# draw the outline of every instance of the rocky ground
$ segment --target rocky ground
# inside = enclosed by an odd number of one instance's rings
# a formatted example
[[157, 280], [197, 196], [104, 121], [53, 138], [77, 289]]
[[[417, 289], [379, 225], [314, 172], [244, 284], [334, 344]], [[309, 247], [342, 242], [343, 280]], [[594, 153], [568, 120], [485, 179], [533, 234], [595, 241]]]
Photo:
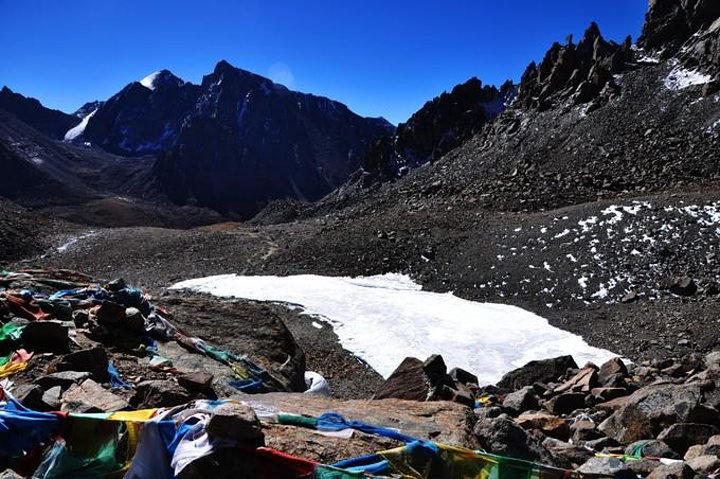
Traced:
[[[708, 352], [718, 347], [718, 281], [720, 277], [717, 196], [711, 191], [701, 193], [683, 193], [616, 199], [536, 213], [503, 213], [467, 207], [425, 207], [411, 212], [395, 207], [359, 218], [338, 214], [292, 223], [250, 226], [231, 223], [190, 230], [147, 228], [105, 229], [72, 232], [55, 237], [55, 247], [21, 266], [72, 267], [100, 277], [121, 276], [159, 296], [173, 283], [190, 278], [219, 274], [285, 274], [368, 275], [396, 272], [407, 273], [427, 289], [441, 292], [450, 291], [469, 300], [515, 304], [547, 317], [554, 325], [581, 335], [592, 344], [636, 360], [681, 356], [690, 352]], [[313, 338], [318, 332], [312, 328], [293, 332]]]

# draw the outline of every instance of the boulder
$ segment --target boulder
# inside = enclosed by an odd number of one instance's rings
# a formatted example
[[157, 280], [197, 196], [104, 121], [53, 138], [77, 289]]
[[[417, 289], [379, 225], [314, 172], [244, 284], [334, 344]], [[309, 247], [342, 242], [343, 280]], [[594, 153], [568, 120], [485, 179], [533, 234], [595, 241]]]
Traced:
[[640, 457], [659, 458], [678, 459], [682, 458], [665, 443], [659, 440], [646, 440], [642, 441], [637, 441], [629, 445], [625, 450], [625, 454], [629, 456]]
[[627, 378], [629, 375], [627, 368], [623, 361], [619, 358], [613, 358], [603, 364], [598, 372], [598, 380], [603, 387], [613, 387], [617, 384], [619, 379]]
[[572, 434], [572, 440], [573, 444], [581, 444], [590, 441], [596, 440], [604, 437], [604, 434], [597, 430], [595, 422], [584, 420], [573, 422], [570, 427]]
[[687, 461], [687, 465], [691, 468], [698, 474], [705, 474], [707, 475], [720, 469], [720, 457], [713, 455], [703, 455], [705, 456], [700, 456]]
[[37, 410], [41, 410], [43, 407], [42, 399], [44, 391], [41, 387], [33, 384], [22, 384], [16, 388], [13, 392], [14, 397], [24, 406], [30, 409]]
[[56, 386], [60, 386], [62, 390], [66, 390], [73, 385], [81, 382], [87, 379], [92, 375], [88, 372], [68, 371], [60, 371], [62, 372], [53, 373], [39, 378], [34, 382], [45, 390], [47, 390]]
[[532, 429], [536, 429], [541, 431], [547, 436], [561, 440], [566, 440], [570, 437], [571, 431], [565, 420], [556, 416], [543, 412], [536, 413], [526, 413], [519, 416], [516, 421], [520, 426], [527, 430]]
[[688, 297], [696, 294], [698, 289], [697, 285], [693, 279], [688, 277], [681, 277], [675, 279], [669, 288], [670, 292], [675, 295]]
[[105, 389], [99, 384], [91, 379], [87, 379], [80, 384], [72, 387], [63, 395], [62, 406], [62, 410], [66, 411], [71, 410], [75, 412], [86, 412], [117, 411], [129, 409], [128, 403], [121, 397]]
[[560, 440], [552, 438], [547, 438], [542, 442], [542, 446], [551, 454], [557, 466], [570, 470], [578, 467], [594, 456], [593, 452], [586, 449], [586, 448], [564, 442]]
[[122, 325], [125, 319], [125, 308], [119, 304], [111, 301], [104, 301], [102, 304], [94, 309], [95, 317], [98, 324], [108, 329], [114, 329]]
[[687, 464], [680, 462], [670, 464], [662, 465], [653, 470], [647, 477], [647, 479], [693, 479], [695, 475], [694, 471]]
[[141, 313], [137, 308], [131, 307], [125, 310], [125, 314], [123, 319], [126, 326], [129, 330], [139, 332], [145, 332], [145, 319]]
[[512, 414], [516, 415], [526, 411], [539, 409], [539, 404], [538, 399], [535, 395], [533, 388], [530, 385], [506, 396], [502, 404], [503, 408]]
[[614, 401], [622, 400], [624, 404], [603, 422], [599, 425], [599, 429], [607, 435], [622, 443], [629, 443], [657, 436], [664, 429], [674, 424], [682, 422], [694, 422], [699, 419], [705, 419], [708, 415], [707, 407], [700, 403], [703, 397], [701, 387], [696, 384], [679, 385], [669, 384], [656, 384], [641, 389], [626, 398], [620, 398]]
[[425, 378], [423, 367], [423, 362], [416, 358], [408, 357], [403, 360], [374, 395], [374, 399], [384, 399], [391, 398], [420, 401], [426, 401], [430, 393], [430, 387]]
[[453, 368], [449, 373], [449, 375], [456, 383], [471, 387], [478, 387], [479, 385], [477, 376], [463, 369], [459, 368]]
[[130, 403], [138, 409], [146, 409], [164, 407], [171, 407], [183, 404], [189, 401], [190, 397], [185, 389], [175, 382], [170, 380], [151, 380], [142, 382], [137, 386], [135, 395], [131, 398]]
[[208, 423], [207, 428], [208, 434], [214, 437], [236, 440], [240, 442], [249, 443], [255, 446], [264, 446], [264, 434], [262, 430], [262, 426], [254, 410], [250, 407], [236, 403], [229, 403], [222, 405], [215, 409]]
[[551, 413], [555, 415], [564, 415], [585, 407], [585, 395], [582, 393], [567, 392], [556, 396], [551, 399], [545, 404], [545, 408]]
[[457, 386], [447, 372], [447, 368], [441, 355], [432, 355], [425, 362], [409, 357], [405, 359], [375, 393], [374, 398], [379, 399], [395, 398], [400, 399], [422, 401], [444, 400], [455, 401], [470, 407], [474, 407], [474, 398], [470, 390], [463, 385]]
[[484, 450], [494, 454], [532, 461], [537, 461], [549, 464], [554, 464], [552, 458], [537, 439], [529, 435], [526, 431], [507, 416], [501, 415], [500, 417], [478, 421], [474, 428], [474, 433]]
[[60, 386], [54, 386], [43, 393], [42, 398], [42, 402], [45, 407], [44, 410], [56, 411], [61, 408], [61, 402], [62, 390]]
[[707, 369], [715, 368], [716, 367], [720, 367], [720, 351], [714, 351], [705, 356], [704, 360], [704, 364]]
[[215, 377], [211, 374], [201, 371], [184, 374], [177, 377], [179, 385], [192, 393], [200, 393], [207, 392], [212, 389], [212, 382]]
[[629, 393], [626, 388], [608, 387], [603, 387], [601, 388], [595, 388], [590, 391], [592, 397], [595, 402], [605, 402], [621, 397], [629, 395]]
[[656, 469], [662, 465], [660, 461], [649, 459], [642, 459], [638, 460], [627, 461], [628, 468], [641, 477], [646, 477], [650, 474]]
[[660, 433], [657, 438], [665, 443], [682, 456], [686, 453], [691, 446], [704, 444], [708, 442], [711, 437], [719, 432], [718, 428], [712, 425], [691, 423], [681, 423], [672, 425]]
[[[343, 400], [313, 395], [304, 395], [281, 393], [238, 395], [232, 398], [267, 410], [274, 410], [297, 414], [318, 416], [329, 411], [334, 411], [348, 419], [388, 428], [396, 429], [411, 437], [432, 440], [439, 443], [476, 449], [480, 446], [473, 432], [474, 419], [471, 409], [455, 403], [439, 401], [429, 402], [406, 401], [395, 399], [373, 400]], [[351, 438], [326, 437], [303, 428], [273, 424], [263, 424], [266, 446], [306, 459], [326, 463], [374, 453], [402, 445], [396, 441], [378, 436], [373, 436], [355, 432]]]
[[56, 366], [57, 371], [83, 371], [88, 372], [92, 375], [93, 379], [101, 383], [109, 381], [108, 366], [108, 359], [105, 350], [101, 347], [97, 347], [88, 349], [69, 354], [63, 357]]
[[592, 365], [587, 365], [574, 376], [557, 388], [555, 390], [556, 393], [571, 392], [584, 392], [586, 393], [599, 386], [598, 379], [598, 370], [596, 366]]
[[55, 321], [32, 321], [23, 328], [21, 335], [21, 339], [26, 347], [31, 350], [38, 352], [67, 352], [69, 345], [68, 328]]
[[565, 375], [568, 369], [574, 368], [578, 367], [573, 358], [569, 355], [550, 359], [531, 361], [522, 367], [509, 372], [496, 384], [499, 388], [506, 391], [515, 391], [524, 387], [532, 385], [537, 382], [552, 382]]
[[720, 435], [716, 435], [711, 437], [706, 444], [700, 444], [692, 446], [689, 448], [684, 457], [685, 461], [698, 457], [705, 455], [714, 455], [720, 457]]
[[620, 477], [632, 477], [633, 475], [625, 463], [621, 459], [612, 457], [592, 457], [575, 470], [575, 472], [584, 476], [608, 476], [617, 478]]

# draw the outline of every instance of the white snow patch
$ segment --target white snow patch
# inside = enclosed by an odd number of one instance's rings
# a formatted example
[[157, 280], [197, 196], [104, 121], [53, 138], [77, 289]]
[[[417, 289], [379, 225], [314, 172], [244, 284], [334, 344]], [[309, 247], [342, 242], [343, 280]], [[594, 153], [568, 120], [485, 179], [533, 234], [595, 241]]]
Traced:
[[703, 74], [695, 70], [687, 69], [681, 66], [676, 66], [664, 81], [666, 88], [673, 90], [681, 90], [696, 85], [700, 85], [708, 83], [711, 79], [710, 75]]
[[173, 285], [172, 289], [189, 289], [213, 294], [217, 296], [292, 303], [305, 307], [304, 314], [320, 316], [333, 325], [343, 347], [365, 360], [383, 376], [388, 377], [404, 358], [410, 356], [424, 359], [432, 354], [441, 354], [450, 367], [460, 367], [477, 374], [483, 383], [495, 383], [507, 372], [534, 360], [572, 353], [578, 363], [592, 362], [599, 364], [617, 355], [608, 351], [589, 346], [582, 338], [549, 325], [544, 318], [513, 306], [466, 301], [453, 295], [427, 292], [407, 276], [396, 274], [380, 276], [355, 278], [306, 275], [284, 277], [223, 275], [186, 281]]
[[70, 141], [75, 139], [84, 133], [85, 130], [90, 119], [94, 116], [98, 109], [94, 109], [91, 113], [84, 117], [80, 123], [66, 132], [64, 139], [66, 141]]
[[72, 236], [67, 239], [65, 243], [64, 243], [55, 250], [59, 253], [65, 253], [69, 248], [71, 246], [75, 244], [79, 241], [96, 235], [96, 231], [90, 231], [81, 235]]
[[158, 71], [157, 71], [143, 78], [140, 82], [143, 86], [151, 90], [155, 90], [156, 89], [155, 85], [155, 81], [160, 74], [162, 72]]

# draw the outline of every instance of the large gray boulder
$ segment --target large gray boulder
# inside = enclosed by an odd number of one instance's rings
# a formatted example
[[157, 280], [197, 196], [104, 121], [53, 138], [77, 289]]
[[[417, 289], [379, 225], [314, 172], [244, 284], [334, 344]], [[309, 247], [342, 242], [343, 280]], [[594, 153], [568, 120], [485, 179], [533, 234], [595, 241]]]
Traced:
[[627, 443], [655, 437], [664, 429], [676, 423], [706, 423], [713, 418], [713, 410], [702, 404], [703, 392], [701, 386], [697, 384], [678, 385], [672, 384], [659, 384], [646, 387], [637, 391], [627, 398], [626, 404], [600, 424], [599, 429], [608, 436], [613, 438], [622, 443]]
[[524, 387], [529, 386], [537, 382], [551, 382], [565, 375], [568, 369], [577, 369], [578, 367], [572, 356], [568, 355], [550, 359], [532, 361], [521, 367], [507, 373], [503, 377], [497, 384], [500, 389], [508, 391], [515, 391]]

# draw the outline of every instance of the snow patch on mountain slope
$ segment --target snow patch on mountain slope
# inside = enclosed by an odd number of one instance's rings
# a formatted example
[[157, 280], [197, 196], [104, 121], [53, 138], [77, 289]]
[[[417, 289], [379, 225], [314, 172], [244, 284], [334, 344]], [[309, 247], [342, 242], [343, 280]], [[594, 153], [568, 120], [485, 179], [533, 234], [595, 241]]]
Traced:
[[707, 75], [695, 70], [691, 70], [680, 66], [676, 66], [665, 79], [664, 83], [666, 87], [671, 90], [681, 90], [692, 86], [705, 84], [711, 81], [711, 76]]
[[410, 356], [424, 359], [432, 354], [441, 354], [449, 367], [460, 367], [476, 374], [483, 383], [496, 383], [505, 373], [532, 361], [571, 353], [579, 365], [589, 361], [600, 364], [616, 355], [611, 352], [589, 346], [582, 338], [552, 326], [542, 317], [513, 306], [468, 301], [452, 295], [424, 291], [406, 275], [387, 274], [380, 276], [354, 278], [305, 275], [284, 277], [223, 275], [186, 281], [174, 285], [172, 289], [189, 289], [219, 296], [288, 303], [301, 306], [306, 314], [321, 317], [333, 326], [343, 347], [365, 360], [384, 377], [388, 377], [404, 358]]
[[64, 137], [64, 141], [70, 141], [75, 139], [84, 133], [85, 130], [90, 119], [94, 116], [98, 109], [94, 109], [91, 113], [84, 117], [78, 125], [67, 131]]
[[143, 78], [140, 82], [142, 85], [151, 90], [155, 90], [156, 89], [155, 84], [155, 82], [157, 78], [161, 73], [160, 71], [157, 71]]

